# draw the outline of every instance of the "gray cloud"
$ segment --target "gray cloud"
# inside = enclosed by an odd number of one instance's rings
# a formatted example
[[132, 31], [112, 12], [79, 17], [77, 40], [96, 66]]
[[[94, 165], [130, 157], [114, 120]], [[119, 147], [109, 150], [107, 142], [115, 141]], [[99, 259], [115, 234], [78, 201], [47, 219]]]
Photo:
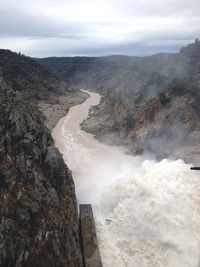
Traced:
[[35, 36], [36, 37], [55, 37], [64, 35], [73, 37], [87, 32], [87, 27], [82, 24], [74, 23], [63, 23], [59, 21], [55, 18], [37, 14], [38, 13], [33, 13], [25, 12], [25, 10], [20, 10], [9, 9], [9, 7], [0, 7], [0, 36], [14, 36], [31, 37]]
[[95, 0], [56, 0], [45, 0], [41, 1], [37, 0], [20, 0], [22, 1], [10, 0], [5, 1], [0, 0], [0, 48], [7, 48], [24, 53], [31, 56], [41, 56], [39, 57], [54, 55], [61, 56], [84, 55], [103, 55], [118, 54], [141, 55], [147, 55], [159, 52], [177, 52], [179, 48], [198, 37], [200, 30], [200, 0], [139, 0], [103, 0], [99, 1]]
[[193, 0], [189, 1], [185, 0], [152, 0], [142, 0], [138, 1], [130, 0], [123, 1], [119, 0], [112, 0], [113, 6], [114, 6], [124, 12], [128, 15], [141, 16], [141, 15], [154, 16], [173, 16], [178, 17], [187, 16], [192, 17], [190, 16], [195, 16], [199, 17], [200, 4], [200, 0]]

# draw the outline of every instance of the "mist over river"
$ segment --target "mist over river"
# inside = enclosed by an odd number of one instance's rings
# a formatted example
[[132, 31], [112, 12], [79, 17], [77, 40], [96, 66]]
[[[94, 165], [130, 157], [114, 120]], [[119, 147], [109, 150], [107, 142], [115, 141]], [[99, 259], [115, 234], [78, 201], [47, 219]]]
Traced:
[[172, 267], [200, 267], [200, 172], [190, 171], [190, 166], [179, 160], [175, 161], [165, 160], [158, 162], [128, 155], [123, 148], [105, 145], [96, 140], [92, 135], [81, 130], [79, 125], [88, 115], [89, 107], [99, 104], [100, 96], [95, 93], [87, 92], [91, 95], [83, 104], [72, 107], [66, 117], [62, 118], [54, 129], [53, 136], [57, 146], [63, 155], [65, 161], [72, 171], [79, 203], [92, 203], [94, 210], [101, 257], [104, 267], [155, 267], [159, 266]]

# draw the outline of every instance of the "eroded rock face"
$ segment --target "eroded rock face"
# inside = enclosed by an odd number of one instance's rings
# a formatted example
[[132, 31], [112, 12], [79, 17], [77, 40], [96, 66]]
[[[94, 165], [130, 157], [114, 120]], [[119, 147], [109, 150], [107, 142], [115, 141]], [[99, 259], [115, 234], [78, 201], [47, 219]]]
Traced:
[[[93, 108], [88, 119], [82, 125], [83, 129], [96, 135], [96, 137], [105, 142], [117, 144], [121, 143], [127, 147], [131, 153], [135, 154], [150, 153], [154, 155], [158, 158], [170, 157], [177, 158], [182, 158], [189, 162], [198, 163], [199, 159], [200, 127], [199, 119], [200, 113], [199, 103], [200, 99], [200, 43], [198, 40], [193, 44], [189, 45], [181, 50], [179, 54], [175, 55], [173, 60], [161, 66], [155, 64], [153, 72], [150, 68], [146, 70], [144, 75], [141, 74], [136, 80], [136, 70], [132, 69], [132, 80], [135, 79], [131, 89], [131, 79], [129, 79], [129, 87], [124, 85], [123, 79], [126, 73], [123, 69], [121, 82], [114, 86], [110, 87], [109, 81], [115, 77], [113, 75], [107, 80], [102, 81], [107, 85], [107, 91], [102, 91], [104, 96], [98, 107]], [[140, 67], [140, 71], [154, 62], [155, 56], [145, 59]], [[157, 58], [158, 62], [162, 59]], [[117, 76], [117, 80], [121, 76]], [[131, 72], [129, 67], [129, 73]]]
[[12, 92], [2, 88], [1, 84], [0, 91], [0, 199], [0, 266], [72, 266], [77, 267], [82, 265], [79, 243], [77, 210], [74, 186], [71, 174], [55, 146], [49, 131], [44, 125], [41, 114], [37, 108], [28, 103], [23, 101]]

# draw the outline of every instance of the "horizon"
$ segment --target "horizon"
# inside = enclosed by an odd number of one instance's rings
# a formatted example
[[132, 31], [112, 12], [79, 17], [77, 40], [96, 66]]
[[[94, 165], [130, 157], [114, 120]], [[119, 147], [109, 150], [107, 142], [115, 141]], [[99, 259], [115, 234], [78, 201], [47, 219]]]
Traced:
[[[112, 57], [118, 57], [116, 56], [123, 57], [134, 57], [138, 58], [149, 57], [161, 54], [167, 54], [174, 55], [178, 54], [180, 50], [183, 47], [179, 47], [181, 48], [176, 52], [159, 52], [147, 55], [137, 55], [121, 54], [116, 54], [100, 55], [80, 55], [64, 56], [56, 56], [52, 55], [51, 57], [51, 55], [46, 57], [38, 57], [38, 59], [51, 58], [76, 58], [74, 57], [80, 58], [84, 58], [82, 57], [89, 58], [95, 58]], [[18, 53], [19, 52], [13, 51], [14, 52]], [[187, 44], [186, 45], [187, 47]]]
[[7, 49], [24, 54], [31, 57], [41, 58], [54, 56], [59, 57], [70, 57], [79, 56], [98, 57], [114, 55], [137, 56], [148, 56], [160, 53], [177, 53], [184, 46], [192, 42], [199, 36], [200, 30], [200, 0], [193, 0], [189, 2], [185, 0], [170, 0], [166, 2], [165, 0], [142, 0], [138, 2], [137, 0], [104, 0], [100, 1], [94, 0], [75, 0], [72, 2], [68, 0], [46, 0], [40, 1], [22, 0], [18, 2], [15, 0], [0, 1], [0, 21], [1, 25], [0, 34], [0, 48]]
[[132, 57], [139, 58], [150, 57], [158, 55], [165, 55], [163, 54], [170, 55], [175, 55], [179, 54], [180, 50], [185, 47], [186, 47], [191, 44], [194, 44], [195, 42], [195, 40], [199, 40], [197, 37], [196, 39], [190, 42], [191, 43], [186, 43], [186, 45], [179, 48], [178, 51], [174, 52], [165, 52], [167, 51], [160, 52], [156, 52], [152, 54], [137, 55], [121, 54], [117, 54], [99, 55], [70, 55], [72, 56], [65, 55], [61, 56], [51, 55], [43, 57], [35, 57], [22, 53], [22, 51], [15, 51], [8, 48], [1, 48], [0, 46], [0, 50], [8, 50], [14, 53], [17, 53], [27, 57], [38, 59], [53, 58], [76, 58], [74, 57], [80, 58], [84, 58], [82, 57], [89, 58], [95, 58], [112, 57], [118, 56], [121, 57]]

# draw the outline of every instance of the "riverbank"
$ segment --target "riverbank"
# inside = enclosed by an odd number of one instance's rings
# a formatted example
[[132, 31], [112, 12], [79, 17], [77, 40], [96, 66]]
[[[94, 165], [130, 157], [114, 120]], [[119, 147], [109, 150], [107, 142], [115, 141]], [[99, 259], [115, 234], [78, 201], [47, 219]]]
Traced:
[[89, 97], [88, 93], [85, 92], [81, 90], [82, 91], [68, 92], [66, 96], [61, 96], [57, 98], [57, 103], [51, 104], [53, 103], [48, 103], [44, 101], [40, 101], [38, 105], [40, 111], [44, 114], [45, 118], [45, 124], [47, 128], [48, 128], [51, 132], [58, 122], [60, 118], [64, 117], [72, 106], [77, 105], [82, 103]]

